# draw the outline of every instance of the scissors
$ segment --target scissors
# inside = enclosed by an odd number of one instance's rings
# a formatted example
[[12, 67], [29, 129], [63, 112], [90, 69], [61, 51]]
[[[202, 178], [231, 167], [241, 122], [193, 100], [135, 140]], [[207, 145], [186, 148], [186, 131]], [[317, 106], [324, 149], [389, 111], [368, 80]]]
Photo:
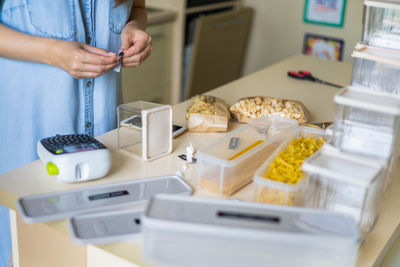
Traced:
[[288, 71], [287, 75], [290, 77], [297, 79], [303, 80], [307, 80], [331, 86], [339, 88], [343, 88], [343, 86], [339, 85], [324, 81], [313, 76], [312, 75], [311, 73], [307, 71], [302, 70], [297, 72], [293, 71]]

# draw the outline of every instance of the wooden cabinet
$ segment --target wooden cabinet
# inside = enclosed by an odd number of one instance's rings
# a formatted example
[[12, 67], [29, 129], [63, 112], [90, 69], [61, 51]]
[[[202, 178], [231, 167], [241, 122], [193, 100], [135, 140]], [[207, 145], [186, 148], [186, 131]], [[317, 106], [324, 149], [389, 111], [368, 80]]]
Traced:
[[122, 73], [123, 103], [127, 103], [139, 100], [161, 103], [170, 103], [171, 79], [171, 49], [172, 23], [165, 23], [163, 24], [152, 25], [147, 28], [147, 32], [152, 36], [153, 44], [153, 51], [151, 55], [141, 66], [134, 68], [123, 68]]
[[[185, 84], [186, 87], [186, 82], [182, 82], [184, 77], [186, 77], [185, 81], [188, 81], [189, 71], [183, 67], [184, 57], [184, 50], [186, 52], [186, 44], [188, 32], [187, 30], [189, 19], [197, 14], [202, 14], [214, 12], [214, 11], [231, 9], [240, 7], [241, 0], [164, 0], [146, 0], [146, 5], [149, 7], [173, 11], [177, 15], [172, 25], [172, 31], [171, 80], [170, 103], [175, 104], [179, 102], [183, 99], [182, 89]], [[186, 71], [186, 75], [182, 74]]]
[[123, 103], [142, 100], [160, 103], [175, 104], [195, 94], [200, 94], [236, 79], [241, 76], [243, 61], [253, 12], [249, 9], [241, 8], [240, 0], [209, 0], [205, 1], [195, 0], [191, 1], [185, 0], [146, 0], [148, 10], [161, 10], [173, 12], [176, 16], [172, 22], [148, 26], [147, 30], [153, 38], [154, 53], [142, 66], [132, 69], [122, 69]]
[[197, 94], [201, 94], [239, 78], [241, 75], [251, 21], [253, 13], [252, 9], [246, 8], [238, 8], [233, 10], [220, 12], [198, 18], [196, 24], [190, 64], [186, 81], [184, 93], [185, 98], [191, 97]]

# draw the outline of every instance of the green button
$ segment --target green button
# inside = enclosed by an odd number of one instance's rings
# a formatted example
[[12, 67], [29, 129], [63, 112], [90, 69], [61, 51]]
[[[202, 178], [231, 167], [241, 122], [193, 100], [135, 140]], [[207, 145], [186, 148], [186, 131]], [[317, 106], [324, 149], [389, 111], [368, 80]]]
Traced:
[[60, 197], [58, 196], [52, 196], [48, 198], [48, 200], [49, 202], [54, 204], [55, 203], [61, 202], [60, 201]]
[[56, 154], [59, 154], [63, 152], [63, 149], [58, 149], [57, 151], [56, 149]]
[[46, 165], [47, 171], [49, 175], [55, 175], [59, 174], [59, 172], [58, 168], [54, 163], [50, 162], [49, 161]]

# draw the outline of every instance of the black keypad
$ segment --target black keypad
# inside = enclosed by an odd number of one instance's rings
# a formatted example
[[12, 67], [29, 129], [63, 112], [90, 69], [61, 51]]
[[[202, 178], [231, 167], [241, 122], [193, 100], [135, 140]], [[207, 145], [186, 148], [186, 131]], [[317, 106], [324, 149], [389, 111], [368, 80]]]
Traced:
[[88, 135], [84, 134], [72, 134], [70, 135], [58, 135], [51, 137], [45, 138], [40, 141], [45, 148], [54, 154], [64, 154], [69, 152], [64, 151], [64, 148], [74, 146], [90, 147], [93, 149], [102, 149], [106, 147], [94, 138]]

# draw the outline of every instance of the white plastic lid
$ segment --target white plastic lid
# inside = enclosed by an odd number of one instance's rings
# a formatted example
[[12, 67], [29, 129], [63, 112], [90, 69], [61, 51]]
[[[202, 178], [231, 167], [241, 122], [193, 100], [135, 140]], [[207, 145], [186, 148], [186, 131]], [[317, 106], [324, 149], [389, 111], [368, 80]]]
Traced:
[[67, 218], [79, 214], [93, 212], [97, 212], [102, 210], [129, 207], [133, 208], [140, 207], [148, 202], [153, 195], [161, 193], [168, 194], [186, 194], [191, 195], [193, 190], [181, 177], [174, 175], [156, 177], [132, 180], [124, 182], [91, 186], [53, 193], [28, 196], [20, 198], [17, 202], [17, 208], [24, 222], [33, 223], [53, 221]]
[[369, 6], [381, 8], [389, 8], [400, 9], [400, 1], [398, 0], [385, 1], [383, 0], [373, 0], [375, 1], [369, 0], [364, 0], [364, 5]]
[[358, 43], [355, 48], [355, 49], [352, 54], [352, 57], [370, 60], [386, 64], [388, 64], [400, 67], [400, 52], [396, 50], [394, 50], [382, 48], [370, 46], [359, 43]]
[[363, 187], [368, 187], [384, 170], [385, 162], [375, 159], [358, 156], [339, 151], [339, 150], [329, 145], [325, 144], [322, 149], [305, 161], [302, 166], [302, 170], [312, 174], [316, 174], [321, 175], [322, 178], [336, 179], [347, 183], [356, 184]]
[[360, 108], [371, 111], [390, 114], [397, 116], [400, 116], [400, 98], [396, 96], [386, 94], [376, 91], [367, 90], [360, 87], [349, 86], [342, 89], [339, 93], [335, 95], [334, 100], [337, 104]]
[[326, 211], [312, 209], [288, 207], [262, 204], [253, 202], [240, 202], [229, 200], [222, 200], [201, 198], [185, 197], [179, 197], [164, 195], [156, 195], [150, 202], [147, 208], [144, 218], [148, 223], [162, 227], [169, 227], [168, 222], [175, 226], [179, 223], [179, 228], [184, 229], [191, 226], [195, 227], [196, 231], [203, 227], [208, 229], [212, 228], [220, 233], [224, 232], [237, 235], [249, 237], [246, 233], [254, 232], [258, 232], [262, 238], [269, 234], [291, 234], [294, 239], [294, 234], [313, 236], [334, 236], [349, 239], [358, 240], [358, 230], [355, 222], [353, 218]]
[[119, 107], [121, 108], [130, 110], [135, 111], [139, 111], [151, 109], [162, 106], [162, 104], [155, 103], [143, 101], [136, 101], [134, 102], [122, 104]]
[[[197, 159], [206, 159], [225, 166], [234, 166], [245, 159], [251, 156], [272, 143], [276, 141], [277, 136], [285, 136], [289, 133], [295, 130], [298, 125], [296, 120], [269, 114], [258, 118], [258, 119], [231, 132], [226, 134], [205, 146], [200, 148], [197, 152]], [[253, 148], [231, 160], [228, 159], [237, 154], [257, 142], [262, 140], [262, 141], [266, 141], [258, 145], [252, 147]], [[240, 138], [239, 145], [232, 149], [228, 147], [233, 136]]]
[[172, 109], [170, 105], [159, 105], [142, 111], [142, 156], [143, 160], [152, 160], [171, 153], [172, 149]]

